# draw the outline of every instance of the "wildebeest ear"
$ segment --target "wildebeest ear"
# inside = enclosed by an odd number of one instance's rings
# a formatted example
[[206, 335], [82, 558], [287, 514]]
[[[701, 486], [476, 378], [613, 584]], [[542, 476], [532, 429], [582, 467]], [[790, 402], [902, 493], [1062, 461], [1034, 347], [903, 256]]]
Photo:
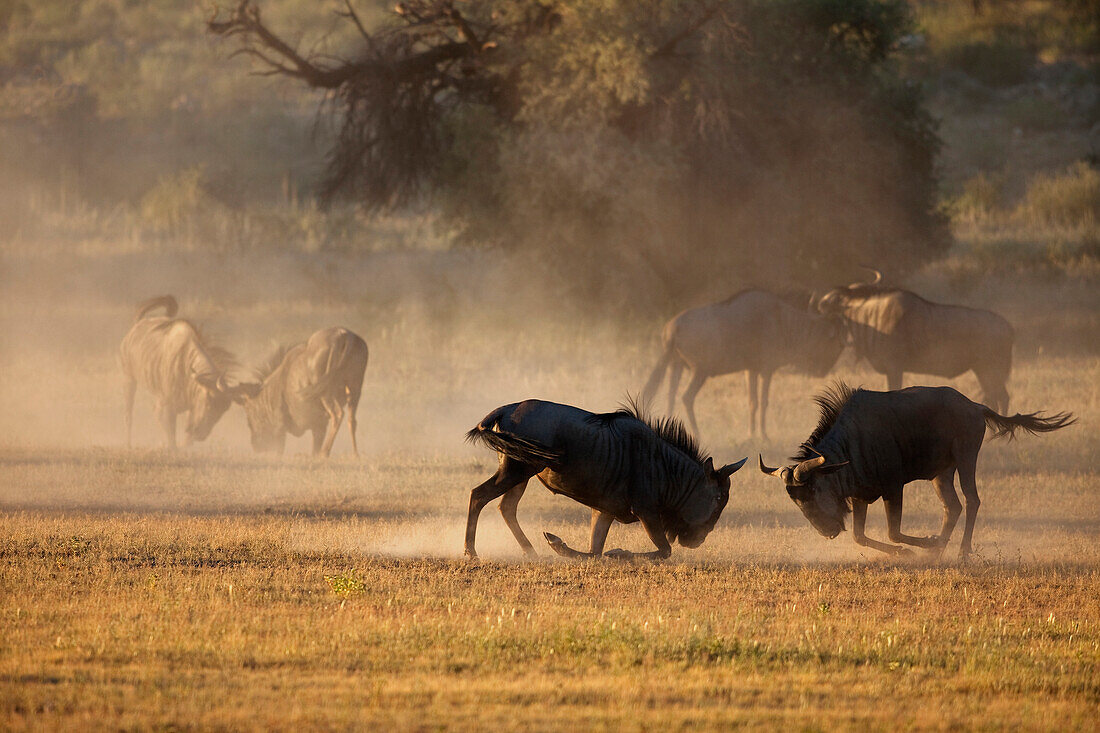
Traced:
[[708, 457], [704, 463], [704, 469], [708, 475], [716, 473], [715, 472], [713, 461], [712, 457]]
[[851, 461], [845, 461], [841, 463], [832, 464], [824, 466], [814, 472], [815, 474], [820, 475], [833, 473], [837, 471], [841, 468], [848, 465]]
[[747, 460], [747, 457], [735, 463], [724, 466], [718, 470], [718, 475], [723, 478], [727, 478], [740, 469], [744, 465]]

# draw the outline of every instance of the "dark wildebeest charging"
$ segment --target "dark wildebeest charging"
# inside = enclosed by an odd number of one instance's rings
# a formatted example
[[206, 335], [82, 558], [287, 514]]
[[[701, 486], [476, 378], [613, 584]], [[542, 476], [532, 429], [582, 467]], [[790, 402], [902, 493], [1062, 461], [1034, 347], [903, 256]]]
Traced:
[[536, 553], [517, 522], [516, 509], [530, 478], [535, 475], [551, 492], [564, 495], [592, 508], [590, 551], [586, 553], [573, 550], [555, 535], [543, 534], [554, 551], [566, 557], [600, 557], [612, 521], [626, 523], [641, 522], [657, 551], [637, 554], [617, 549], [606, 554], [615, 557], [668, 558], [674, 540], [689, 548], [699, 547], [714, 527], [729, 498], [730, 476], [743, 465], [743, 461], [716, 469], [711, 458], [703, 455], [692, 437], [676, 419], [647, 420], [634, 403], [612, 413], [595, 414], [570, 406], [533, 399], [497, 408], [467, 434], [467, 440], [483, 443], [499, 453], [499, 468], [494, 476], [472, 490], [465, 539], [465, 555], [476, 558], [475, 537], [478, 518], [485, 505], [503, 495], [499, 511], [525, 553]]
[[785, 365], [816, 376], [824, 376], [830, 371], [845, 346], [842, 320], [827, 318], [808, 311], [808, 298], [796, 308], [789, 299], [760, 290], [745, 290], [722, 302], [686, 310], [668, 322], [663, 331], [664, 352], [643, 390], [642, 401], [647, 404], [656, 393], [666, 370], [670, 369], [669, 414], [673, 414], [681, 372], [686, 366], [692, 377], [681, 398], [692, 430], [699, 434], [693, 407], [696, 395], [708, 378], [746, 370], [750, 415], [750, 432], [755, 436], [758, 423], [761, 436], [766, 437], [766, 417], [770, 384], [774, 372]]
[[[178, 303], [173, 296], [159, 296], [139, 305], [132, 326], [120, 345], [120, 363], [125, 379], [124, 391], [127, 445], [131, 444], [133, 407], [136, 388], [138, 384], [150, 392], [154, 400], [156, 414], [164, 430], [168, 447], [175, 449], [177, 418], [180, 413], [187, 412], [188, 418], [184, 431], [186, 445], [205, 439], [232, 403], [224, 375], [235, 361], [228, 351], [210, 343], [191, 322], [176, 317]], [[165, 316], [151, 316], [150, 311], [164, 307]]]
[[909, 291], [880, 285], [882, 274], [874, 269], [875, 277], [871, 283], [857, 283], [830, 291], [818, 301], [817, 308], [822, 314], [842, 316], [848, 327], [851, 342], [858, 357], [864, 358], [874, 369], [887, 376], [887, 389], [901, 389], [905, 372], [953, 378], [972, 370], [980, 383], [982, 401], [1001, 413], [1007, 411], [1009, 400], [1006, 384], [1011, 370], [1014, 330], [1004, 318], [993, 312], [961, 306], [933, 303]]
[[[976, 461], [988, 426], [996, 437], [1013, 436], [1017, 428], [1033, 434], [1061, 429], [1075, 422], [1073, 415], [1062, 413], [1048, 417], [1035, 413], [1007, 417], [969, 399], [950, 387], [912, 387], [898, 391], [873, 392], [838, 383], [814, 399], [822, 409], [819, 423], [797, 453], [795, 465], [771, 469], [759, 457], [761, 472], [781, 478], [790, 497], [820, 534], [831, 539], [844, 530], [846, 513], [853, 512], [853, 537], [858, 544], [896, 555], [908, 549], [871, 540], [864, 533], [867, 505], [883, 498], [890, 541], [931, 549], [938, 557], [947, 543], [962, 509], [953, 484], [957, 472], [965, 500], [966, 520], [960, 555], [963, 560], [970, 554], [973, 529], [980, 502], [975, 481]], [[901, 531], [904, 485], [915, 480], [931, 480], [945, 510], [939, 534], [933, 537], [912, 537]]]
[[287, 433], [300, 437], [307, 430], [312, 432], [313, 454], [328, 457], [346, 409], [354, 455], [358, 456], [356, 411], [360, 399], [368, 357], [368, 347], [362, 338], [345, 328], [334, 327], [317, 331], [307, 341], [276, 353], [260, 373], [261, 382], [242, 384], [234, 388], [234, 399], [245, 408], [254, 450], [283, 452]]

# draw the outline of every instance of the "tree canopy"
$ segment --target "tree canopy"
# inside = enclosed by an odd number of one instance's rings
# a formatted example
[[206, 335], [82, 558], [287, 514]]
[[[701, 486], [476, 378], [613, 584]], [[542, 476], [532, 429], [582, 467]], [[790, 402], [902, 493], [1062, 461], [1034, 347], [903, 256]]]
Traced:
[[906, 2], [891, 0], [407, 0], [378, 21], [366, 23], [351, 0], [346, 0], [339, 14], [355, 38], [341, 54], [304, 53], [294, 41], [295, 29], [270, 27], [255, 0], [245, 0], [209, 20], [210, 31], [235, 40], [238, 53], [255, 58], [257, 73], [288, 77], [328, 93], [328, 111], [340, 128], [329, 154], [324, 196], [346, 196], [376, 209], [428, 202], [442, 210], [468, 241], [534, 252], [550, 273], [591, 292], [605, 293], [612, 282], [656, 287], [671, 299], [681, 299], [703, 280], [736, 282], [789, 279], [802, 285], [847, 274], [856, 262], [882, 263], [904, 270], [944, 250], [948, 237], [934, 210], [936, 136], [918, 88], [899, 77], [892, 53], [910, 29]]

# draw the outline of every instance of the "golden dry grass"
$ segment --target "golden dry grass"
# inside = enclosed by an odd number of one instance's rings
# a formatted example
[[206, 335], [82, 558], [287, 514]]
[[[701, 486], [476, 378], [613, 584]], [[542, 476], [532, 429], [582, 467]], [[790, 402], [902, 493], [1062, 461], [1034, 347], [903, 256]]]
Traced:
[[[375, 446], [360, 464], [344, 454], [326, 465], [297, 454], [282, 460], [251, 456], [232, 422], [218, 427], [210, 445], [173, 456], [157, 449], [10, 446], [0, 450], [0, 726], [7, 728], [287, 728], [526, 729], [744, 727], [853, 728], [1089, 728], [1100, 706], [1100, 513], [1095, 502], [1100, 363], [1093, 357], [1020, 363], [1011, 390], [1019, 408], [1074, 408], [1082, 422], [1058, 434], [985, 446], [978, 481], [984, 499], [976, 535], [977, 562], [958, 566], [956, 538], [943, 562], [895, 562], [858, 549], [845, 534], [831, 542], [816, 535], [771, 480], [750, 469], [736, 475], [730, 505], [706, 545], [661, 564], [525, 561], [495, 511], [483, 514], [478, 546], [486, 560], [472, 564], [459, 558], [467, 492], [496, 467], [490, 453], [452, 440], [418, 451], [407, 433], [389, 437], [405, 447]], [[811, 380], [787, 374], [778, 380], [773, 421], [778, 442], [760, 445], [722, 428], [743, 403], [741, 379], [720, 380], [704, 390], [702, 422], [719, 457], [733, 460], [758, 449], [777, 459], [812, 426]], [[548, 528], [583, 546], [587, 513], [533, 484], [519, 510], [530, 535]], [[907, 495], [906, 529], [918, 533], [936, 528], [939, 511], [927, 484], [914, 484]], [[377, 374], [371, 420], [399, 417], [398, 406], [379, 396], [390, 377]], [[636, 527], [615, 527], [610, 543], [643, 550], [648, 542]], [[486, 404], [446, 420], [464, 426], [495, 405]], [[872, 510], [872, 531], [883, 535], [881, 510]], [[542, 386], [565, 385], [567, 379], [553, 372]], [[872, 385], [875, 375], [851, 374]]]

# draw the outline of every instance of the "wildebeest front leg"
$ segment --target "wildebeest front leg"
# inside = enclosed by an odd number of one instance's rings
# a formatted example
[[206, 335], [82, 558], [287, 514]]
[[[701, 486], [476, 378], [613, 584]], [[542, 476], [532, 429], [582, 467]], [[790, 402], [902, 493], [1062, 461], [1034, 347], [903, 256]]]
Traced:
[[136, 380], [127, 377], [124, 384], [124, 398], [125, 420], [127, 443], [127, 447], [132, 447], [132, 417], [136, 386]]
[[763, 372], [761, 376], [759, 405], [760, 413], [759, 423], [760, 425], [760, 435], [762, 439], [767, 440], [767, 433], [766, 426], [770, 387], [772, 376], [772, 372]]
[[884, 552], [888, 554], [909, 554], [912, 552], [905, 548], [880, 542], [867, 537], [865, 533], [865, 527], [867, 508], [867, 503], [854, 498], [852, 502], [853, 514], [853, 538], [857, 544]]
[[174, 450], [177, 446], [176, 436], [177, 414], [170, 408], [158, 404], [156, 408], [157, 416], [165, 433], [166, 439], [166, 445], [170, 450]]
[[590, 552], [582, 552], [569, 547], [560, 537], [544, 531], [544, 537], [555, 553], [568, 558], [589, 558], [602, 556], [604, 547], [609, 529], [614, 520], [614, 516], [594, 509], [591, 518]]
[[746, 372], [746, 384], [748, 392], [749, 402], [750, 432], [750, 436], [756, 436], [757, 430], [757, 418], [759, 402], [758, 399], [758, 373], [749, 368]]
[[937, 546], [939, 537], [917, 537], [904, 534], [901, 530], [901, 523], [903, 512], [903, 492], [899, 489], [895, 495], [889, 498], [883, 497], [884, 506], [887, 517], [889, 539], [893, 542], [907, 544], [923, 548], [932, 548]]
[[651, 540], [658, 549], [654, 552], [642, 553], [636, 553], [620, 549], [612, 550], [605, 553], [605, 557], [620, 559], [667, 559], [671, 554], [671, 546], [667, 538], [663, 521], [658, 514], [641, 518], [641, 522]]

